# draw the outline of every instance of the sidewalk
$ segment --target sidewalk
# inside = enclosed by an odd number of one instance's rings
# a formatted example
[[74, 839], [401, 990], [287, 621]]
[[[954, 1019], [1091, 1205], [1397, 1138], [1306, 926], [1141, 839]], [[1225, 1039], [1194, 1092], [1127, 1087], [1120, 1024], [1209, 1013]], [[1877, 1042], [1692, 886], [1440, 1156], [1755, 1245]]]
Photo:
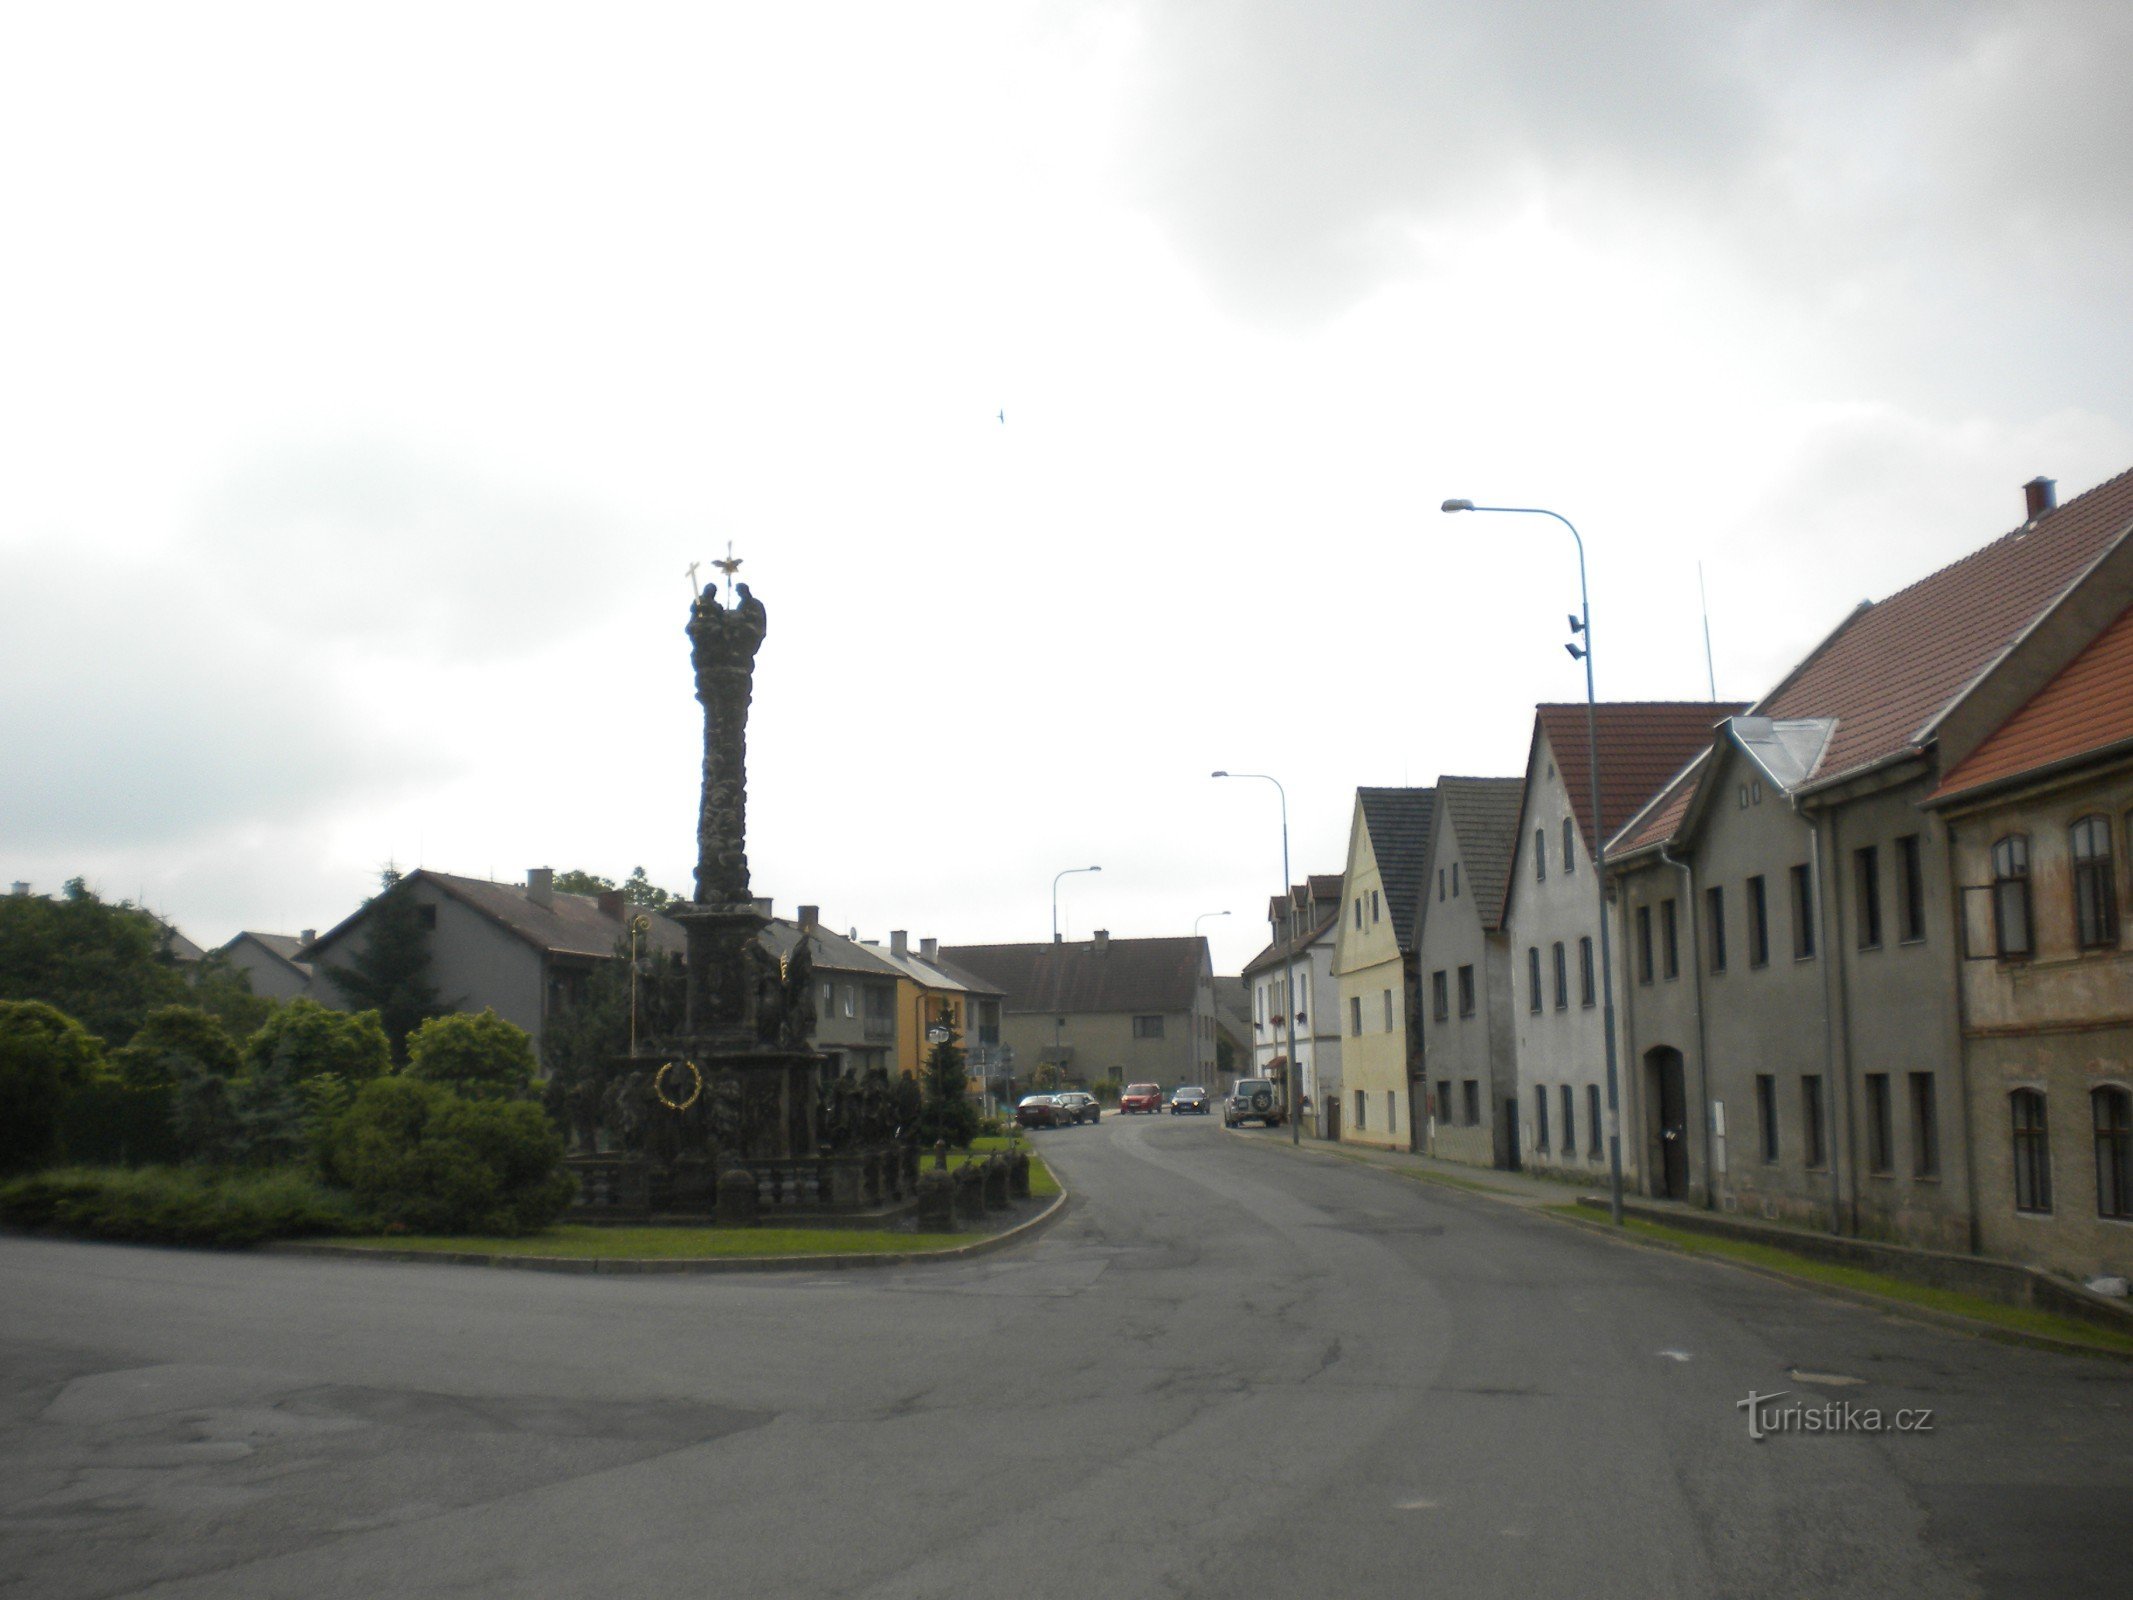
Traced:
[[[1372, 1166], [1415, 1179], [1486, 1194], [1513, 1204], [1531, 1208], [1569, 1205], [1585, 1194], [1604, 1198], [1608, 1189], [1604, 1177], [1597, 1185], [1587, 1179], [1574, 1182], [1476, 1166], [1403, 1151], [1327, 1141], [1305, 1134], [1298, 1147], [1305, 1153]], [[1276, 1129], [1231, 1130], [1235, 1136], [1288, 1145], [1291, 1132], [1285, 1127]], [[1666, 1207], [1677, 1203], [1638, 1199], [1643, 1204]]]

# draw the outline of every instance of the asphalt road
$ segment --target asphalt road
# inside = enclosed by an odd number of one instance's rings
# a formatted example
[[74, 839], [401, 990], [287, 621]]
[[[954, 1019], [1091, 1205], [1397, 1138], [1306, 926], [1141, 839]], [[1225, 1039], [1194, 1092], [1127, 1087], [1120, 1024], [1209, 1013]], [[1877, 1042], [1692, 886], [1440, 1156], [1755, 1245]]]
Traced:
[[[770, 1277], [601, 1277], [0, 1240], [0, 1595], [13, 1596], [1243, 1596], [2098, 1595], [2124, 1600], [2133, 1570], [2133, 1366], [2007, 1347], [1908, 1323], [1713, 1265], [1640, 1251], [1481, 1199], [1286, 1150], [1207, 1120], [1112, 1119], [1038, 1136], [1077, 1199], [1037, 1243], [964, 1264]], [[1739, 1403], [1752, 1390], [1881, 1410], [1931, 1408], [1930, 1432], [1750, 1437]]]

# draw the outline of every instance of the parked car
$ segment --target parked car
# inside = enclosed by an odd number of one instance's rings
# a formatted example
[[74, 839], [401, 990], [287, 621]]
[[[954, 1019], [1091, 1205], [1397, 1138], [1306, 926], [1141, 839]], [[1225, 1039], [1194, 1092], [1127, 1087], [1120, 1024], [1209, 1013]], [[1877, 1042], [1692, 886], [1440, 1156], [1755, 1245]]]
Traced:
[[1094, 1096], [1082, 1091], [1066, 1091], [1052, 1097], [1059, 1110], [1060, 1123], [1094, 1123], [1100, 1120], [1101, 1106]]
[[1234, 1127], [1246, 1121], [1258, 1121], [1268, 1127], [1279, 1127], [1285, 1118], [1279, 1095], [1271, 1079], [1239, 1079], [1225, 1105], [1224, 1117], [1225, 1127]]
[[1209, 1097], [1203, 1086], [1182, 1086], [1173, 1093], [1170, 1100], [1169, 1109], [1171, 1114], [1198, 1114], [1205, 1115], [1210, 1113]]
[[1055, 1097], [1047, 1094], [1034, 1094], [1025, 1097], [1017, 1103], [1015, 1118], [1018, 1125], [1025, 1128], [1053, 1128], [1061, 1125], [1062, 1117]]
[[1155, 1114], [1161, 1110], [1162, 1097], [1160, 1085], [1155, 1083], [1133, 1083], [1125, 1086], [1119, 1101], [1120, 1114], [1144, 1113]]

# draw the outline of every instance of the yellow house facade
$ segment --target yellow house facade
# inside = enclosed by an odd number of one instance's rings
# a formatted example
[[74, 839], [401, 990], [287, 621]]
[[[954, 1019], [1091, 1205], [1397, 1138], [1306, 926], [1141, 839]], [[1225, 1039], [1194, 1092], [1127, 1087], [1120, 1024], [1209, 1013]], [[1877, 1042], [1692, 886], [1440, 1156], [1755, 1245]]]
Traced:
[[1358, 789], [1343, 880], [1341, 914], [1333, 961], [1340, 1002], [1342, 1086], [1341, 1141], [1390, 1148], [1410, 1148], [1413, 1132], [1411, 1099], [1418, 1060], [1412, 944], [1418, 882], [1426, 855], [1436, 792], [1429, 788], [1369, 789]]

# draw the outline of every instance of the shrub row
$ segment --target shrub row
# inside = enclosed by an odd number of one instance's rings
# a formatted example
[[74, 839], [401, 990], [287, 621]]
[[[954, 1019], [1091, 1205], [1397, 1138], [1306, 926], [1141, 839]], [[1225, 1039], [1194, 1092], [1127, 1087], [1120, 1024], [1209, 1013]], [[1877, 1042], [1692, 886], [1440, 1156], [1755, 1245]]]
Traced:
[[287, 1169], [252, 1173], [216, 1173], [187, 1168], [149, 1167], [141, 1168], [61, 1168], [21, 1178], [0, 1188], [0, 1220], [14, 1226], [54, 1230], [91, 1238], [149, 1243], [244, 1246], [272, 1239], [354, 1231], [361, 1221], [347, 1197], [331, 1194], [304, 1173]]

